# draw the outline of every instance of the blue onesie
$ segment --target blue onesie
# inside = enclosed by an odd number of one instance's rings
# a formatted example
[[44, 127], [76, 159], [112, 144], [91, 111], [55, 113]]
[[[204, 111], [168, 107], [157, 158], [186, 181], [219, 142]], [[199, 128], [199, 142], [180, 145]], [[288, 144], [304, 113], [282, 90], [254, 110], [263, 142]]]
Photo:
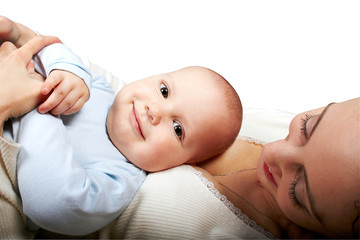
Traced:
[[90, 98], [79, 112], [68, 116], [53, 116], [49, 114], [39, 114], [36, 109], [20, 118], [12, 119], [11, 124], [6, 124], [3, 135], [21, 144], [21, 148], [18, 158], [17, 168], [19, 190], [23, 203], [23, 209], [26, 216], [38, 226], [50, 231], [72, 235], [84, 235], [95, 231], [105, 226], [121, 214], [132, 199], [144, 180], [146, 175], [144, 171], [131, 164], [114, 146], [107, 135], [106, 126], [107, 113], [113, 102], [115, 94], [112, 88], [106, 81], [104, 77], [93, 73], [86, 69], [80, 59], [68, 48], [62, 44], [54, 44], [41, 51], [38, 55], [43, 65], [38, 67], [46, 76], [54, 69], [61, 69], [69, 71], [84, 79], [90, 90]]

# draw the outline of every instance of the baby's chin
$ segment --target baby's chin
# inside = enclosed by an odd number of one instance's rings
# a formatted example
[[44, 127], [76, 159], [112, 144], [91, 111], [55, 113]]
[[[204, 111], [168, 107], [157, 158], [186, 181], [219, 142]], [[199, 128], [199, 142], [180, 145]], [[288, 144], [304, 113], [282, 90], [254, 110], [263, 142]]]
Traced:
[[[163, 169], [159, 169], [156, 165], [155, 167], [153, 164], [148, 163], [145, 161], [131, 161], [131, 160], [127, 158], [129, 161], [130, 162], [136, 166], [137, 167], [144, 170], [144, 171], [149, 172], [155, 172], [160, 171]], [[125, 154], [124, 156], [126, 157]]]
[[144, 170], [144, 171], [149, 172], [157, 172], [165, 170], [178, 166], [178, 165], [171, 166], [159, 165], [155, 164], [150, 161], [140, 161], [132, 160], [126, 157], [126, 155], [124, 155], [129, 161], [137, 167]]

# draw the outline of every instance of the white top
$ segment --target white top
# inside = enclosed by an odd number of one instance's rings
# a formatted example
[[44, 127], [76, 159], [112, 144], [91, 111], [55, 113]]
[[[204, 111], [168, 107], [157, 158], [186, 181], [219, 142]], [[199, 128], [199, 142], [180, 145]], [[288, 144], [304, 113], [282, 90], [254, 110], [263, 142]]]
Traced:
[[100, 231], [100, 238], [112, 238], [169, 239], [227, 239], [272, 238], [271, 234], [267, 232], [244, 214], [221, 194], [214, 187], [213, 183], [207, 180], [201, 173], [190, 166], [183, 165], [178, 167], [161, 172], [149, 174], [142, 186], [129, 206], [118, 219], [107, 227]]

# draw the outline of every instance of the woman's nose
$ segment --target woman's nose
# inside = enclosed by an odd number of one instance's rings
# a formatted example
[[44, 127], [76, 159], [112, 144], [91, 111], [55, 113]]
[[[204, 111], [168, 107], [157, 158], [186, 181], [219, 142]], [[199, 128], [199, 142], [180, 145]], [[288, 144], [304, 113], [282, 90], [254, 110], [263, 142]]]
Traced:
[[264, 145], [262, 156], [265, 162], [270, 168], [273, 175], [281, 179], [283, 175], [287, 172], [291, 171], [297, 167], [300, 163], [300, 159], [297, 154], [298, 151], [295, 146], [292, 146], [291, 141], [290, 143], [287, 139], [277, 141]]
[[279, 161], [281, 161], [282, 157], [280, 153], [282, 149], [278, 147], [280, 143], [281, 142], [277, 141], [275, 142], [269, 143], [264, 146], [262, 152], [261, 156], [271, 172], [276, 179], [277, 176], [277, 180], [282, 177], [282, 173], [281, 169], [279, 165]]
[[145, 107], [146, 113], [151, 123], [151, 124], [156, 125], [160, 123], [162, 118], [163, 111], [160, 105], [156, 103], [149, 103], [145, 105]]

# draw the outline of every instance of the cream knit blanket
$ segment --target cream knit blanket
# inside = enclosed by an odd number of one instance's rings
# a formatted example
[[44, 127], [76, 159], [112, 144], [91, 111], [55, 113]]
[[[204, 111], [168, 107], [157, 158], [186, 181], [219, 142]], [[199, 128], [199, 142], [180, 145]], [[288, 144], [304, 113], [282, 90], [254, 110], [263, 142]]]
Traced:
[[35, 235], [25, 230], [26, 219], [23, 213], [21, 201], [18, 192], [16, 174], [16, 161], [17, 155], [20, 149], [20, 145], [8, 139], [0, 137], [0, 160], [1, 164], [0, 175], [0, 239], [24, 239], [33, 238]]

